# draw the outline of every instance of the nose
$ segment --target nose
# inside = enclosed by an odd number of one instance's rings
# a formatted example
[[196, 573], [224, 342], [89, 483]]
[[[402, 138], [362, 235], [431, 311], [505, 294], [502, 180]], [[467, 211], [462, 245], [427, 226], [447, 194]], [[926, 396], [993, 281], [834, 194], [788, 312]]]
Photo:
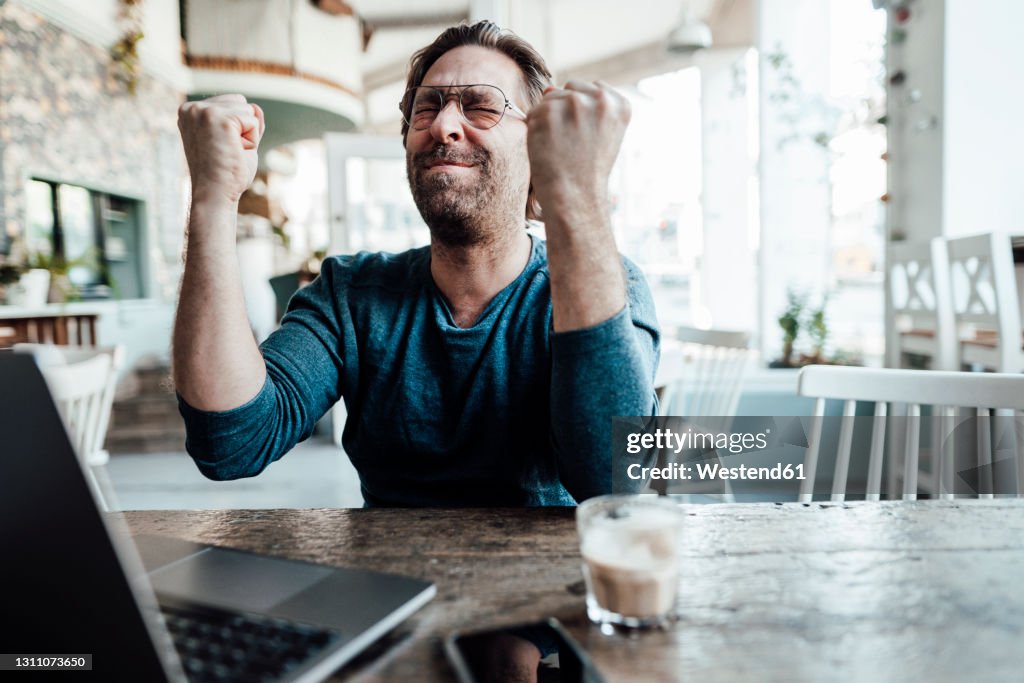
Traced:
[[435, 118], [429, 129], [430, 133], [434, 140], [441, 143], [458, 142], [464, 137], [463, 120], [457, 100], [452, 99], [446, 102]]

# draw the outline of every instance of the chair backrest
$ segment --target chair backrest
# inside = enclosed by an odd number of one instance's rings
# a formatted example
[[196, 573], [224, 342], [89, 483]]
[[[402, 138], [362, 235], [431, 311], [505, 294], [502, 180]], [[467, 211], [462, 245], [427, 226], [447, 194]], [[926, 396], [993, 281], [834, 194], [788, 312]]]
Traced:
[[957, 336], [954, 319], [946, 241], [941, 237], [925, 242], [896, 242], [889, 245], [887, 251], [887, 285], [886, 290], [891, 318], [888, 324], [887, 354], [889, 367], [901, 367], [901, 334], [915, 330], [925, 330], [934, 333], [936, 355], [932, 359], [932, 369], [955, 370], [959, 368], [957, 353]]
[[[809, 503], [812, 499], [827, 398], [844, 401], [831, 498], [837, 502], [845, 499], [856, 406], [857, 401], [875, 403], [866, 489], [868, 500], [879, 500], [888, 403], [906, 404], [905, 465], [903, 499], [916, 499], [920, 419], [922, 406], [937, 406], [941, 419], [953, 422], [955, 407], [977, 408], [979, 418], [989, 417], [992, 408], [1015, 411], [1024, 410], [1024, 375], [1005, 373], [982, 373], [830, 366], [807, 366], [800, 371], [797, 395], [816, 398], [814, 416], [804, 466], [805, 479], [801, 482], [800, 501]], [[952, 457], [944, 448], [937, 475], [943, 497], [951, 497]], [[991, 463], [991, 450], [986, 454], [980, 452], [983, 447], [979, 442], [979, 456], [982, 462]]]
[[684, 327], [677, 330], [676, 339], [682, 346], [683, 361], [680, 376], [666, 386], [662, 399], [662, 414], [693, 417], [722, 416], [733, 416], [738, 404], [743, 381], [757, 352], [747, 348], [751, 335], [746, 332], [715, 330], [703, 330]]
[[677, 328], [675, 337], [679, 342], [697, 344], [716, 347], [747, 349], [750, 343], [751, 334], [746, 331], [718, 330], [714, 329], [702, 329], [682, 326]]
[[31, 353], [35, 356], [57, 406], [68, 428], [69, 434], [79, 456], [88, 464], [102, 464], [106, 460], [103, 448], [111, 413], [118, 372], [123, 365], [125, 352], [123, 346], [104, 348], [65, 347], [53, 345], [25, 343], [14, 345], [14, 352]]
[[1002, 233], [987, 233], [978, 235], [947, 240], [955, 324], [961, 328], [965, 326], [989, 331], [995, 335], [999, 371], [1022, 371], [1022, 331], [1010, 236]]

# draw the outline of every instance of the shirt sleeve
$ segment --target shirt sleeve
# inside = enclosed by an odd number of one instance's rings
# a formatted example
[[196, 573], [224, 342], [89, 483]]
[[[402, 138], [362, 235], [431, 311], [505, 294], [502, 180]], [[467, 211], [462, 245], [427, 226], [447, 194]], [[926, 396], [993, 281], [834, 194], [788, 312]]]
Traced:
[[333, 259], [325, 262], [320, 276], [293, 296], [280, 326], [260, 347], [266, 366], [267, 378], [259, 393], [247, 403], [231, 410], [214, 412], [197, 410], [178, 397], [179, 409], [186, 425], [186, 448], [203, 474], [212, 479], [223, 480], [254, 476], [312, 434], [316, 422], [340, 399], [344, 338], [353, 336], [345, 314], [346, 288]]
[[609, 320], [589, 328], [552, 334], [551, 434], [562, 483], [576, 501], [613, 491], [613, 479], [621, 484], [626, 478], [614, 476], [612, 464], [612, 418], [618, 416], [654, 416], [658, 409], [653, 384], [659, 358], [660, 335], [651, 294], [644, 277], [635, 264], [623, 258], [627, 279], [627, 306]]

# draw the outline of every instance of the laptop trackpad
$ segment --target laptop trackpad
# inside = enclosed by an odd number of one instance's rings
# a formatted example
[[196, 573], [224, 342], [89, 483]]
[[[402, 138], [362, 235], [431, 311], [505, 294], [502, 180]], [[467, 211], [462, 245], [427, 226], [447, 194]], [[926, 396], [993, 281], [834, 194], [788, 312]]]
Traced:
[[270, 558], [222, 548], [208, 548], [196, 554], [151, 572], [149, 576], [156, 594], [218, 607], [252, 611], [264, 611], [305, 589], [332, 573], [332, 568]]

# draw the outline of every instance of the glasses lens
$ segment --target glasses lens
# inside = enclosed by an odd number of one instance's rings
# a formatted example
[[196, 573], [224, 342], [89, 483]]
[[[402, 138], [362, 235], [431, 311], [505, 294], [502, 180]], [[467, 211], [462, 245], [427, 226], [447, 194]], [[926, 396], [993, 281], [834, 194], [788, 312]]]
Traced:
[[410, 90], [407, 95], [406, 101], [410, 103], [403, 111], [409, 111], [407, 121], [414, 129], [421, 130], [428, 128], [433, 122], [440, 110], [442, 100], [440, 92], [432, 88], [418, 87]]
[[[469, 124], [476, 128], [487, 129], [495, 126], [504, 115], [506, 99], [498, 87], [488, 85], [475, 85], [462, 89], [460, 97], [462, 114]], [[445, 101], [444, 96], [440, 90], [425, 85], [408, 90], [402, 104], [402, 111], [406, 121], [413, 129], [424, 130], [430, 127], [438, 115]]]
[[462, 112], [467, 121], [476, 128], [486, 129], [495, 126], [502, 118], [505, 108], [505, 98], [503, 94], [497, 87], [488, 85], [474, 85], [463, 90], [461, 97]]

